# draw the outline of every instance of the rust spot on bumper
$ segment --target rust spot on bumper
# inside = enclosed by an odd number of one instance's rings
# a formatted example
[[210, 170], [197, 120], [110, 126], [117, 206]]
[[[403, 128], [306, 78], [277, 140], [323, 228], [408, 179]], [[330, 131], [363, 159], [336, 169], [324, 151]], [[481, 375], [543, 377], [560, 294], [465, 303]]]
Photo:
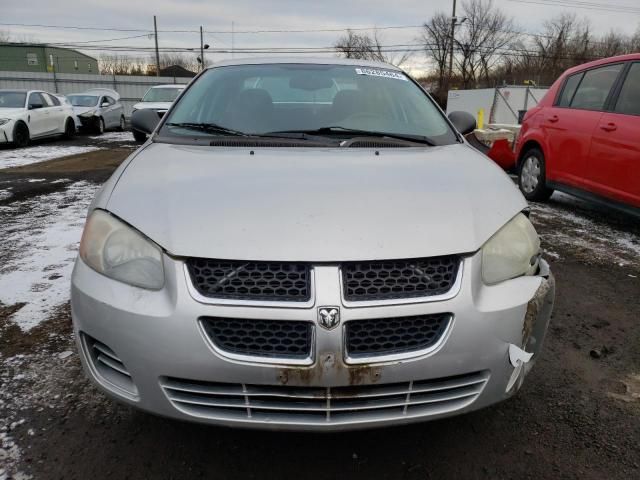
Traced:
[[348, 365], [344, 363], [340, 355], [333, 352], [323, 352], [318, 357], [318, 361], [312, 366], [307, 367], [301, 366], [293, 366], [283, 367], [278, 370], [277, 378], [279, 383], [284, 385], [288, 384], [305, 386], [340, 385], [346, 382], [349, 385], [363, 385], [377, 383], [381, 377], [381, 367], [366, 364], [356, 365]]

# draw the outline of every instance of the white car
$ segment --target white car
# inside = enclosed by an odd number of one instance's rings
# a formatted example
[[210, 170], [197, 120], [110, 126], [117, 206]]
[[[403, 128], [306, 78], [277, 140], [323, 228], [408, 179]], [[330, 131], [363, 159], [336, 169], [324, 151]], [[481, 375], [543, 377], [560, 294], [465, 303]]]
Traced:
[[[166, 85], [159, 85], [151, 87], [145, 94], [140, 102], [136, 103], [133, 108], [133, 112], [147, 109], [157, 111], [159, 118], [165, 114], [182, 91], [185, 89], [186, 85], [170, 84]], [[147, 139], [147, 135], [134, 129], [133, 134], [136, 141], [143, 142]]]
[[31, 90], [0, 90], [0, 144], [11, 143], [17, 147], [27, 146], [31, 139], [62, 135], [67, 138], [72, 137], [76, 131], [73, 111], [70, 105], [61, 101], [57, 96], [43, 91]]

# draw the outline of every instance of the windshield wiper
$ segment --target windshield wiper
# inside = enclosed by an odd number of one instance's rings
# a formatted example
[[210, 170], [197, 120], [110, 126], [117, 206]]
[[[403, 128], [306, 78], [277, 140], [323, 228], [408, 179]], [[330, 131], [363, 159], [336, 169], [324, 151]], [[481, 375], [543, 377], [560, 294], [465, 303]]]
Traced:
[[173, 123], [171, 122], [166, 124], [167, 126], [172, 127], [176, 127], [194, 130], [202, 131], [206, 133], [219, 134], [233, 136], [251, 136], [244, 132], [239, 131], [227, 128], [217, 124], [213, 123], [203, 123], [187, 122], [183, 122]]
[[428, 137], [419, 135], [382, 132], [345, 128], [341, 126], [328, 126], [312, 130], [293, 130], [269, 132], [269, 134], [286, 134], [297, 133], [311, 135], [350, 135], [367, 137], [388, 138], [403, 140], [415, 143], [420, 143], [431, 146], [436, 146], [436, 143]]
[[305, 132], [273, 132], [261, 134], [244, 132], [232, 129], [213, 123], [204, 123], [186, 122], [174, 123], [170, 122], [165, 124], [170, 127], [175, 127], [202, 131], [206, 133], [217, 134], [232, 136], [239, 136], [249, 138], [277, 138], [293, 140], [298, 140], [321, 141], [324, 143], [335, 143], [333, 142], [326, 142], [326, 139], [310, 138]]

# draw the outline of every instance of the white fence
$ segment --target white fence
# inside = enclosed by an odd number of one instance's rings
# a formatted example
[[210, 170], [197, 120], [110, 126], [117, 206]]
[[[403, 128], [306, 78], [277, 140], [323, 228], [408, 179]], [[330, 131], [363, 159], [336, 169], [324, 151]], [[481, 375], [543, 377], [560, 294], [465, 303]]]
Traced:
[[0, 71], [0, 89], [18, 89], [41, 90], [63, 94], [80, 93], [92, 88], [109, 88], [118, 92], [125, 109], [125, 116], [130, 116], [133, 105], [139, 101], [150, 86], [162, 84], [187, 84], [191, 78], [177, 77], [135, 76], [107, 75], [75, 74], [28, 72], [14, 72]]
[[544, 96], [548, 89], [544, 88], [534, 88], [523, 86], [506, 86], [497, 88], [466, 90], [450, 90], [448, 94], [447, 113], [454, 111], [465, 111], [476, 117], [479, 110], [484, 109], [485, 123], [511, 124], [517, 124], [520, 110], [527, 110], [535, 106]]

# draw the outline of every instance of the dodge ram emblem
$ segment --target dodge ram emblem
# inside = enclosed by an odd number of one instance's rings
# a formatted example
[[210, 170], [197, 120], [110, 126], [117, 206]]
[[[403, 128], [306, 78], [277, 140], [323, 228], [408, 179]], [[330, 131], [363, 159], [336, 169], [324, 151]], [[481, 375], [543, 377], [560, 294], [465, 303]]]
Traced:
[[319, 325], [325, 329], [330, 330], [336, 327], [340, 322], [340, 312], [339, 307], [320, 307], [318, 310], [318, 321]]

